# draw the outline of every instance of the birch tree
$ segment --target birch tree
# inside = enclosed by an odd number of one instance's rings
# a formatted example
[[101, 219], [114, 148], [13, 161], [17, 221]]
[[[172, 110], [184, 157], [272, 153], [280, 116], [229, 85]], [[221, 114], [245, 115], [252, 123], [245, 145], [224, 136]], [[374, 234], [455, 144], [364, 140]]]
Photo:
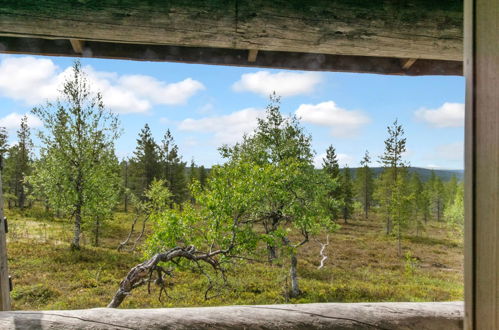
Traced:
[[[42, 144], [40, 154], [43, 161], [38, 162], [33, 175], [30, 180], [36, 189], [42, 190], [51, 205], [55, 204], [64, 210], [65, 214], [70, 215], [73, 221], [73, 238], [71, 244], [72, 249], [80, 249], [80, 238], [84, 219], [93, 219], [102, 204], [102, 196], [120, 192], [111, 188], [115, 184], [107, 175], [116, 160], [114, 156], [114, 144], [120, 133], [117, 116], [104, 107], [101, 93], [92, 91], [87, 77], [79, 61], [75, 61], [71, 71], [66, 78], [56, 101], [33, 109], [33, 113], [39, 117], [45, 127], [39, 133], [39, 137]], [[109, 179], [101, 180], [104, 176]], [[103, 207], [110, 208], [107, 204]]]

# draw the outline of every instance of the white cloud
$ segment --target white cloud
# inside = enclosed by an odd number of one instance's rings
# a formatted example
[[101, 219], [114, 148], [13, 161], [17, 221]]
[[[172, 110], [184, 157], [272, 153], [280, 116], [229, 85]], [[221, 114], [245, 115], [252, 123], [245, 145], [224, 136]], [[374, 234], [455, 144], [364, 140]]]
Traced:
[[362, 112], [354, 110], [348, 110], [338, 107], [334, 101], [328, 101], [317, 104], [302, 104], [295, 112], [296, 116], [305, 122], [328, 127], [331, 128], [331, 135], [338, 137], [350, 137], [356, 135], [360, 127], [370, 122], [370, 119]]
[[435, 158], [440, 160], [453, 161], [464, 161], [464, 142], [456, 142], [452, 143], [440, 145], [435, 148]]
[[142, 75], [129, 75], [120, 77], [120, 83], [123, 88], [135, 91], [138, 95], [149, 99], [158, 104], [171, 105], [185, 104], [187, 100], [199, 91], [205, 89], [204, 85], [190, 77], [180, 82], [168, 84], [158, 80], [150, 76]]
[[440, 107], [436, 109], [430, 109], [422, 108], [416, 111], [415, 112], [415, 118], [419, 120], [427, 123], [435, 127], [441, 128], [448, 127], [460, 127], [464, 126], [465, 109], [464, 104], [460, 103], [452, 103], [446, 102]]
[[[141, 113], [146, 112], [154, 105], [174, 105], [185, 104], [189, 98], [199, 91], [205, 88], [202, 83], [190, 78], [174, 83], [167, 83], [150, 76], [142, 75], [118, 75], [118, 73], [98, 71], [90, 66], [85, 66], [84, 69], [87, 74], [90, 85], [94, 90], [102, 92], [104, 104], [113, 111], [120, 113]], [[65, 77], [70, 73], [71, 67], [62, 71], [49, 59], [42, 59], [31, 57], [4, 57], [0, 64], [0, 95], [17, 100], [23, 101], [29, 105], [41, 104], [47, 100], [54, 100], [57, 96]]]
[[257, 118], [260, 118], [264, 116], [264, 111], [253, 108], [247, 108], [227, 115], [214, 117], [207, 117], [199, 119], [193, 119], [189, 118], [182, 121], [178, 127], [180, 130], [206, 133], [210, 133], [214, 134], [214, 142], [220, 144], [233, 144], [241, 140], [243, 135], [249, 133], [257, 127]]
[[17, 100], [21, 100], [31, 105], [35, 104], [45, 99], [53, 99], [57, 94], [57, 90], [54, 88], [58, 82], [57, 77], [58, 67], [49, 59], [39, 59], [32, 57], [3, 57], [0, 66], [0, 95]]
[[260, 72], [243, 74], [240, 80], [233, 84], [232, 88], [236, 91], [247, 91], [259, 94], [266, 97], [275, 91], [277, 95], [284, 97], [302, 94], [308, 94], [312, 92], [318, 83], [322, 82], [322, 77], [319, 73], [311, 72], [297, 73], [299, 72], [285, 72], [271, 73], [267, 71], [258, 71]]
[[[7, 130], [12, 131], [18, 130], [20, 126], [21, 120], [24, 115], [13, 112], [4, 117], [0, 118], [0, 127], [5, 127]], [[42, 123], [39, 118], [31, 114], [26, 114], [27, 118], [28, 118], [27, 122], [29, 127], [32, 128], [36, 128], [42, 126]]]
[[[344, 167], [348, 165], [350, 167], [354, 167], [352, 164], [354, 160], [353, 157], [347, 154], [343, 153], [338, 153], [337, 156], [338, 162], [340, 167]], [[317, 155], [315, 156], [314, 161], [314, 166], [317, 168], [322, 168], [323, 160], [326, 156], [326, 153], [321, 153], [323, 154]]]

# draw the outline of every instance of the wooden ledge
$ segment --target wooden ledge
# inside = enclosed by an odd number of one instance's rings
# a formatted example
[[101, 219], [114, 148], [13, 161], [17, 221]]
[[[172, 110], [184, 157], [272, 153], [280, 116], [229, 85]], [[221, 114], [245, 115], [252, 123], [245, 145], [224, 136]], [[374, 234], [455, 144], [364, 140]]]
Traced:
[[136, 309], [115, 309], [101, 308], [82, 310], [54, 311], [18, 311], [0, 312], [0, 329], [7, 329], [202, 329], [370, 329], [416, 329], [421, 330], [438, 329], [455, 330], [463, 328], [463, 302], [430, 302], [428, 303], [325, 303], [286, 305], [262, 305], [186, 308]]

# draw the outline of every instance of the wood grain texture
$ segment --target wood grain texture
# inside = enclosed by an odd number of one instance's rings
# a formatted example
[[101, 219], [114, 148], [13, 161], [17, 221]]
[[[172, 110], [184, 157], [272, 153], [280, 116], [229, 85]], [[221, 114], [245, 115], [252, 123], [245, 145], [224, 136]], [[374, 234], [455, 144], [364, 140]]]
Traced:
[[499, 128], [499, 1], [467, 0], [466, 39], [466, 74], [467, 78], [466, 129], [466, 180], [467, 185], [466, 208], [466, 230], [468, 231], [466, 239], [466, 284], [467, 288], [466, 301], [467, 329], [486, 330], [499, 330]]
[[404, 1], [386, 0], [313, 0], [309, 1], [293, 0], [211, 0], [205, 1], [183, 0], [155, 1], [117, 0], [23, 0], [2, 0], [0, 4], [0, 35], [61, 39], [72, 39], [119, 43], [186, 46], [191, 47], [212, 47], [267, 51], [299, 52], [344, 55], [429, 59], [462, 61], [462, 21], [463, 15], [462, 0], [408, 0]]
[[4, 220], [4, 209], [1, 172], [0, 170], [0, 310], [7, 311], [11, 309], [10, 297], [9, 274], [8, 268], [7, 257], [7, 251], [6, 236]]
[[248, 50], [244, 50], [217, 48], [189, 47], [161, 45], [140, 45], [117, 43], [107, 43], [91, 41], [86, 41], [82, 54], [75, 52], [68, 40], [55, 39], [53, 40], [32, 38], [0, 37], [0, 53], [82, 57], [117, 59], [127, 59], [145, 61], [160, 61], [233, 66], [239, 66], [301, 70], [346, 72], [369, 73], [418, 76], [423, 75], [462, 75], [462, 61], [427, 60], [423, 59], [417, 61], [408, 69], [402, 69], [403, 61], [393, 58], [366, 56], [337, 55], [285, 52], [259, 51], [254, 62], [248, 61]]
[[124, 309], [99, 308], [95, 309], [64, 311], [24, 311], [0, 312], [0, 328], [5, 330], [14, 329], [63, 329], [67, 330], [80, 329], [94, 330], [99, 329], [146, 329], [150, 330], [169, 329], [183, 330], [198, 329], [267, 329], [312, 330], [316, 329], [369, 330], [377, 329], [418, 330], [432, 330], [436, 329], [455, 330], [462, 330], [463, 306], [461, 302], [395, 303], [319, 303], [313, 304], [233, 306], [190, 308]]

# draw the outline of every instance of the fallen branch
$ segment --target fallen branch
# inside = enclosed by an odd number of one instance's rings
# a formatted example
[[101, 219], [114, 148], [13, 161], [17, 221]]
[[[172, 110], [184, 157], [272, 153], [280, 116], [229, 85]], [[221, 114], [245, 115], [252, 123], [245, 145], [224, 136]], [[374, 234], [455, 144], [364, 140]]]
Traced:
[[[150, 283], [153, 282], [160, 287], [159, 298], [164, 291], [167, 296], [165, 280], [165, 276], [173, 276], [172, 272], [158, 265], [160, 263], [175, 262], [179, 259], [184, 258], [193, 261], [207, 277], [207, 273], [200, 267], [200, 262], [204, 262], [210, 265], [216, 271], [220, 271], [223, 275], [223, 272], [218, 261], [215, 257], [220, 254], [226, 254], [230, 250], [218, 250], [213, 252], [207, 253], [197, 251], [193, 245], [187, 247], [175, 247], [165, 252], [156, 254], [150, 259], [132, 268], [127, 275], [121, 282], [118, 290], [115, 294], [112, 300], [107, 307], [112, 308], [119, 307], [126, 297], [130, 294], [132, 290], [146, 284], [148, 285], [148, 290], [150, 293]], [[208, 291], [213, 287], [211, 279], [208, 275], [210, 285], [204, 296], [207, 297]], [[154, 279], [154, 274], [157, 277]]]
[[134, 232], [134, 229], [139, 217], [138, 214], [136, 214], [133, 222], [129, 233], [125, 241], [121, 242], [118, 247], [117, 250], [120, 251], [124, 248], [129, 241], [131, 237]]
[[327, 235], [326, 239], [326, 243], [321, 243], [320, 241], [316, 241], [321, 245], [320, 254], [320, 255], [322, 258], [320, 262], [320, 264], [317, 269], [320, 269], [324, 267], [324, 263], [328, 258], [328, 256], [324, 254], [326, 248], [329, 244], [329, 235]]

